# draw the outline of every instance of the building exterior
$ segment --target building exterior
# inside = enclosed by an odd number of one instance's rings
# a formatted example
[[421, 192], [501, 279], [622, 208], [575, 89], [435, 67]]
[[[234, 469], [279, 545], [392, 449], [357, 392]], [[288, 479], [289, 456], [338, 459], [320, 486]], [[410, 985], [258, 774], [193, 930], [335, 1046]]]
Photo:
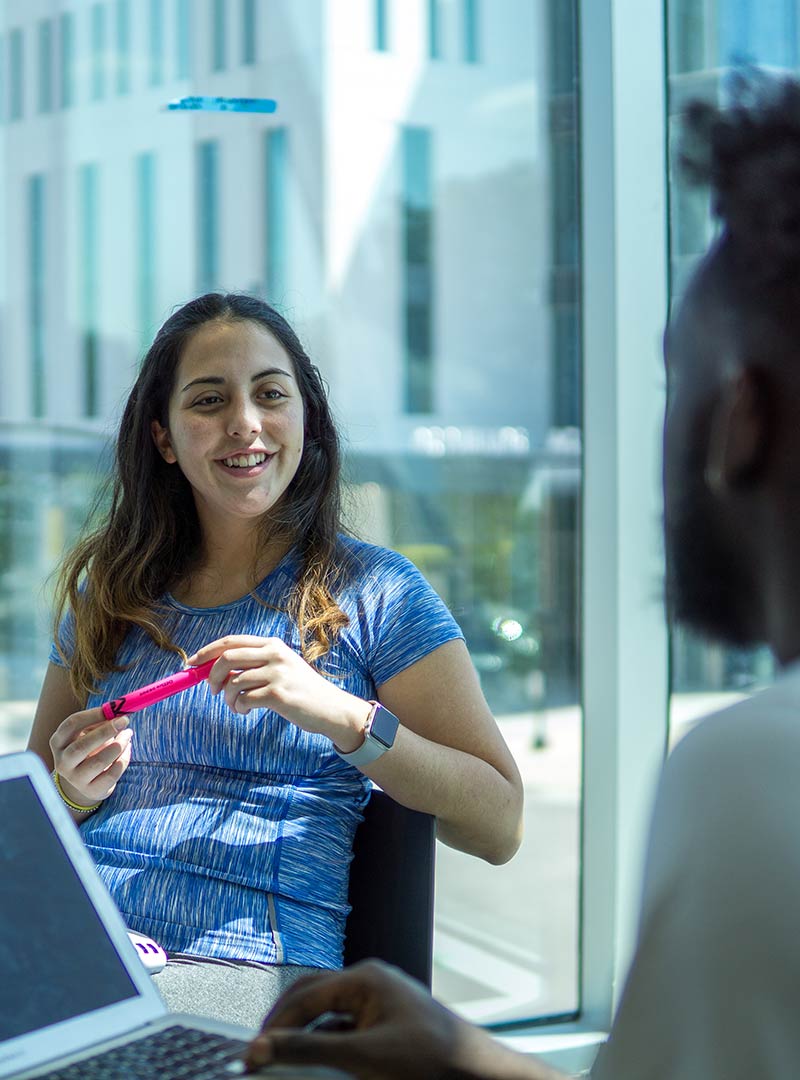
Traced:
[[[514, 688], [496, 705], [514, 709], [542, 697], [541, 665], [552, 667], [551, 690], [575, 697], [576, 522], [579, 474], [578, 301], [574, 22], [570, 6], [514, 0], [393, 3], [368, 0], [6, 0], [2, 8], [0, 166], [4, 243], [0, 271], [0, 542], [7, 551], [0, 572], [0, 694], [33, 697], [44, 665], [46, 593], [36, 615], [30, 599], [81, 522], [100, 475], [97, 465], [143, 351], [161, 321], [180, 302], [207, 289], [255, 291], [288, 315], [323, 372], [346, 437], [354, 523], [363, 536], [407, 550], [442, 592], [462, 622], [491, 696], [493, 677], [514, 667]], [[167, 110], [169, 100], [198, 94], [275, 98], [274, 115]], [[525, 628], [518, 647], [492, 628], [506, 615]], [[37, 661], [26, 668], [16, 662], [20, 650]]]

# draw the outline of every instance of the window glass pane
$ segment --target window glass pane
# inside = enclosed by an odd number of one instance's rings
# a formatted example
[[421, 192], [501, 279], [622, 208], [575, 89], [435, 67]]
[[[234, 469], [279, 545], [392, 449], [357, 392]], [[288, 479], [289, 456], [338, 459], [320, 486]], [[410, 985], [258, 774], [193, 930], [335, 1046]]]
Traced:
[[176, 76], [180, 79], [185, 79], [189, 77], [191, 70], [191, 13], [190, 0], [177, 0], [176, 9]]
[[462, 0], [463, 8], [463, 36], [464, 58], [468, 63], [478, 63], [480, 56], [479, 0]]
[[143, 152], [136, 159], [136, 181], [137, 218], [136, 236], [138, 275], [137, 295], [138, 323], [141, 330], [143, 347], [151, 340], [156, 330], [156, 302], [157, 290], [156, 269], [157, 265], [156, 224], [157, 195], [156, 188], [156, 158], [154, 152]]
[[84, 387], [83, 398], [85, 416], [98, 416], [98, 382], [99, 378], [97, 348], [98, 344], [97, 318], [99, 307], [99, 283], [98, 274], [99, 252], [98, 222], [100, 209], [99, 200], [98, 168], [94, 163], [81, 166], [79, 174], [79, 219], [81, 232], [79, 272], [80, 286], [80, 324], [84, 367], [83, 378]]
[[[689, 99], [699, 98], [722, 101], [733, 65], [749, 62], [787, 68], [797, 65], [797, 0], [772, 0], [768, 4], [750, 0], [702, 0], [667, 0], [668, 24], [670, 141], [674, 145], [678, 130], [677, 117]], [[732, 701], [769, 680], [774, 668], [766, 650], [737, 650], [703, 642], [684, 628], [674, 628], [671, 637], [672, 689], [670, 715], [670, 738], [673, 745], [700, 717], [728, 701]], [[673, 300], [680, 294], [699, 256], [704, 252], [715, 232], [707, 192], [690, 189], [671, 174], [669, 195], [671, 264], [670, 285]]]
[[288, 146], [287, 133], [285, 127], [276, 127], [265, 133], [265, 211], [264, 216], [266, 233], [264, 247], [266, 259], [264, 279], [266, 284], [266, 294], [270, 302], [281, 310], [284, 306], [288, 275], [286, 238], [289, 227], [290, 208], [287, 195], [288, 171]]
[[241, 55], [243, 64], [251, 65], [256, 62], [257, 54], [258, 12], [256, 0], [242, 0], [242, 37], [241, 41], [242, 47]]
[[59, 16], [60, 70], [60, 103], [63, 109], [74, 104], [75, 90], [75, 20], [72, 12], [65, 12]]
[[388, 48], [388, 11], [390, 0], [373, 0], [374, 18], [374, 48], [379, 51], [386, 51]]
[[160, 85], [164, 79], [163, 65], [164, 61], [164, 45], [163, 40], [164, 24], [164, 9], [163, 0], [150, 0], [149, 9], [149, 42], [150, 46], [149, 63], [149, 82], [151, 86]]
[[[8, 0], [0, 20], [6, 60], [8, 113], [28, 129], [0, 159], [8, 231], [0, 288], [0, 751], [22, 745], [48, 657], [50, 574], [78, 531], [107, 468], [108, 442], [144, 348], [167, 313], [200, 290], [255, 290], [287, 314], [325, 378], [345, 438], [348, 522], [362, 539], [397, 549], [414, 561], [443, 597], [462, 627], [487, 700], [520, 766], [526, 789], [526, 839], [510, 864], [496, 868], [441, 845], [438, 850], [435, 991], [474, 1020], [493, 1024], [578, 1010], [578, 910], [582, 714], [579, 688], [581, 445], [581, 320], [576, 5], [441, 0], [436, 4], [213, 0], [83, 2], [53, 13], [55, 111], [44, 118], [23, 102], [23, 56], [36, 60], [42, 11]], [[275, 115], [165, 111], [176, 76], [185, 95], [251, 96], [256, 85], [279, 103]]]
[[95, 3], [91, 9], [91, 100], [96, 101], [102, 100], [106, 92], [106, 6], [102, 3]]
[[47, 259], [46, 236], [46, 181], [42, 174], [34, 174], [28, 178], [27, 187], [28, 302], [27, 312], [28, 316], [29, 363], [31, 413], [36, 419], [45, 416], [46, 398], [45, 367], [46, 295], [46, 265]]
[[51, 111], [53, 104], [53, 95], [52, 80], [53, 66], [52, 43], [52, 20], [46, 19], [39, 22], [38, 33], [38, 110], [43, 113]]
[[214, 28], [212, 40], [212, 71], [223, 71], [226, 63], [226, 7], [225, 0], [213, 0], [213, 24]]
[[117, 94], [127, 94], [130, 90], [130, 65], [131, 61], [130, 50], [131, 46], [130, 37], [130, 22], [131, 18], [130, 5], [130, 0], [116, 0], [116, 74], [115, 85]]
[[437, 59], [441, 57], [441, 21], [440, 0], [428, 0], [428, 54], [431, 59]]
[[22, 29], [14, 28], [9, 32], [9, 119], [13, 121], [19, 120], [23, 117], [24, 103], [24, 42]]

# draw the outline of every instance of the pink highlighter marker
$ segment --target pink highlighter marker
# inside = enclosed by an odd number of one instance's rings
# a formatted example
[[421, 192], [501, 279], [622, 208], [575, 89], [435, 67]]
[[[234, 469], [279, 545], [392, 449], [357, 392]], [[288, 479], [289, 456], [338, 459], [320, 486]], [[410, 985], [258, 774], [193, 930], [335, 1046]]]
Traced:
[[138, 711], [152, 704], [185, 690], [207, 678], [216, 659], [215, 658], [201, 665], [182, 670], [166, 678], [138, 689], [125, 696], [103, 703], [101, 707], [104, 716], [110, 720], [117, 716]]

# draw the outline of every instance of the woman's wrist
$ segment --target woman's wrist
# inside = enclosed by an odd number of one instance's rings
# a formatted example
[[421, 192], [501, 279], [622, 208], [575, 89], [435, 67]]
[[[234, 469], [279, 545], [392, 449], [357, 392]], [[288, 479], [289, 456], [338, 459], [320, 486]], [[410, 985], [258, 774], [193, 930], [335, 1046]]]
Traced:
[[57, 792], [61, 799], [69, 809], [79, 814], [88, 814], [93, 812], [98, 809], [101, 804], [102, 800], [93, 804], [87, 804], [83, 801], [83, 797], [73, 789], [69, 784], [65, 782], [56, 769], [54, 768], [51, 774], [52, 779]]
[[373, 707], [370, 702], [347, 693], [347, 706], [343, 709], [340, 717], [341, 723], [335, 734], [331, 736], [335, 748], [342, 753], [352, 753], [362, 745], [364, 741], [367, 723]]

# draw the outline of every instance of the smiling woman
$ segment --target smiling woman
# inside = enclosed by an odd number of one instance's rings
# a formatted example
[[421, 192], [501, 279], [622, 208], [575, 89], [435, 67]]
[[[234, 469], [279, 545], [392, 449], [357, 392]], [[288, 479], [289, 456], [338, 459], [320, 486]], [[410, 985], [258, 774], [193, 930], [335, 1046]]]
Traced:
[[302, 457], [304, 420], [303, 401], [290, 356], [276, 338], [259, 324], [248, 321], [213, 321], [202, 326], [186, 343], [176, 375], [176, 386], [169, 400], [167, 427], [154, 418], [151, 429], [158, 449], [167, 464], [177, 464], [191, 486], [205, 542], [212, 545], [230, 547], [232, 522], [240, 518], [247, 520], [265, 514], [279, 501], [294, 477]]
[[[319, 374], [284, 318], [252, 296], [208, 294], [186, 304], [163, 325], [150, 349], [121, 419], [110, 511], [71, 552], [62, 567], [54, 646], [29, 743], [50, 767], [106, 883], [132, 929], [157, 937], [171, 957], [158, 982], [169, 1005], [254, 1026], [279, 988], [308, 968], [340, 967], [352, 839], [374, 780], [400, 803], [436, 815], [440, 840], [494, 863], [509, 860], [519, 844], [522, 800], [520, 776], [487, 706], [460, 630], [447, 608], [413, 564], [396, 553], [346, 536], [340, 520], [338, 439]], [[213, 661], [208, 681], [128, 717], [103, 718], [100, 703], [171, 674], [180, 658], [194, 666]]]

